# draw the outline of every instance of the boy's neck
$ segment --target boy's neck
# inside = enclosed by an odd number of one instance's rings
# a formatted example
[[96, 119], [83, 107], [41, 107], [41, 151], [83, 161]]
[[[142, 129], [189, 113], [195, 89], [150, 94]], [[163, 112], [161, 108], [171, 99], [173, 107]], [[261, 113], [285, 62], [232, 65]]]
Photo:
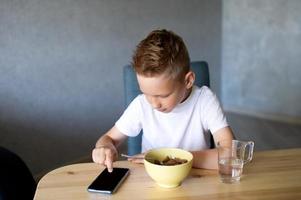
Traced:
[[183, 103], [190, 95], [192, 91], [193, 86], [192, 88], [191, 86], [191, 88], [187, 90], [184, 98], [183, 99], [180, 103]]

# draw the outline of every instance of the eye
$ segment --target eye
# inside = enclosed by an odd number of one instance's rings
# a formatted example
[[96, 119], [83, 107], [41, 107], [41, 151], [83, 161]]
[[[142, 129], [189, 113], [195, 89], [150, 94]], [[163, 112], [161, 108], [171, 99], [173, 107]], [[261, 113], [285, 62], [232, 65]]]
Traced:
[[166, 98], [170, 96], [172, 94], [168, 94], [166, 95], [161, 95], [158, 97], [162, 98]]

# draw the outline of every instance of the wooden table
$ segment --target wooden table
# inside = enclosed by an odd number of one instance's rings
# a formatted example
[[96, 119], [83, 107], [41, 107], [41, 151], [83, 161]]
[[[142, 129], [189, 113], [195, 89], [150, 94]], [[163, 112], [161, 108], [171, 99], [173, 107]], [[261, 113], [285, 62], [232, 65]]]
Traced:
[[143, 165], [139, 164], [133, 164], [126, 161], [119, 161], [113, 164], [116, 167], [128, 167], [131, 171], [130, 175], [115, 194], [111, 195], [101, 194], [95, 194], [87, 192], [86, 188], [100, 172], [103, 168], [96, 164], [92, 163], [86, 163], [70, 165], [56, 169], [45, 175], [40, 181], [37, 188], [34, 200], [46, 200], [50, 199], [57, 200], [84, 200], [88, 199], [92, 200], [103, 199], [126, 199], [130, 200], [135, 199], [208, 199], [208, 200], [221, 199], [283, 199], [287, 200], [292, 199], [296, 200], [301, 198], [301, 148], [297, 149], [275, 150], [271, 151], [255, 152], [253, 161], [245, 166], [241, 182], [236, 184], [225, 184], [220, 182], [218, 172], [214, 170], [192, 169], [191, 173], [183, 182], [181, 186], [173, 189], [165, 189], [161, 188], [147, 175]]

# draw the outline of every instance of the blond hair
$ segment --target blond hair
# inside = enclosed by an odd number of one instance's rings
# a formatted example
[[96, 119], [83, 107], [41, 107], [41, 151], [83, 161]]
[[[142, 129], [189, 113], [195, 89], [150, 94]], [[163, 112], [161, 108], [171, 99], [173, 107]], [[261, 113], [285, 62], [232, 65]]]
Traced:
[[161, 30], [156, 30], [152, 31], [149, 35], [138, 44], [133, 56], [133, 62], [132, 64], [136, 73], [145, 76], [150, 77], [167, 73], [173, 78], [177, 80], [182, 80], [190, 69], [190, 60], [188, 52], [186, 46], [181, 37], [170, 31], [163, 29]]

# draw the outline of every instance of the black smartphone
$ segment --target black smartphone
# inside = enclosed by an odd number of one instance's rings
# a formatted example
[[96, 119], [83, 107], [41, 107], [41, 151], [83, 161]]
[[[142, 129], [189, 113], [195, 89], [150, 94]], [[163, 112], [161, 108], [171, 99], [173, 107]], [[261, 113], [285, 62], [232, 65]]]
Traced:
[[87, 190], [90, 192], [94, 192], [110, 194], [114, 193], [129, 174], [129, 171], [131, 171], [127, 168], [113, 168], [113, 172], [109, 173], [106, 167], [100, 174], [88, 187]]

